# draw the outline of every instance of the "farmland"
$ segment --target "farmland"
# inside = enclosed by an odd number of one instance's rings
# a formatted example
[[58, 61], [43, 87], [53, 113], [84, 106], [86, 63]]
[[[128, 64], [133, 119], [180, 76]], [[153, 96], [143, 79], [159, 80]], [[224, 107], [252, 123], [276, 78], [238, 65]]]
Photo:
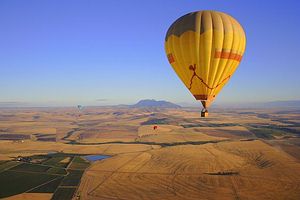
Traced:
[[[39, 163], [9, 161], [0, 163], [1, 172], [0, 175], [0, 184], [1, 188], [0, 193], [0, 198], [6, 197], [22, 193], [54, 193], [53, 199], [58, 199], [60, 198], [62, 190], [64, 195], [66, 195], [64, 199], [71, 199], [79, 184], [82, 175], [84, 171], [90, 164], [88, 161], [80, 157], [84, 155], [56, 153], [56, 154], [41, 155], [29, 157], [27, 158], [33, 160], [37, 157], [43, 160]], [[66, 160], [69, 162], [64, 162], [64, 166], [60, 164], [62, 160]], [[76, 166], [72, 169], [68, 168], [68, 166]], [[68, 190], [68, 196], [66, 193]]]
[[[300, 112], [296, 109], [287, 110], [273, 109], [216, 109], [211, 112], [209, 118], [200, 118], [197, 110], [193, 108], [167, 109], [104, 107], [90, 107], [79, 112], [75, 108], [5, 109], [0, 110], [0, 133], [6, 136], [0, 143], [0, 197], [43, 199], [69, 199], [73, 198], [88, 199], [223, 199], [300, 199], [300, 194], [300, 139]], [[105, 159], [91, 162], [86, 159], [85, 155], [109, 155]]]

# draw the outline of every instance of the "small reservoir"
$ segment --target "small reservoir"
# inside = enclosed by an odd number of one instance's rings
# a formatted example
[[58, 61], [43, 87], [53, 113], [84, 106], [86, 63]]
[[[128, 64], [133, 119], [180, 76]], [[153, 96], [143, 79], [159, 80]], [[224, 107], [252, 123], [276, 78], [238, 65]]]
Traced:
[[87, 160], [92, 162], [105, 159], [110, 157], [112, 156], [106, 155], [87, 155], [89, 156], [84, 156], [85, 160], [86, 158]]

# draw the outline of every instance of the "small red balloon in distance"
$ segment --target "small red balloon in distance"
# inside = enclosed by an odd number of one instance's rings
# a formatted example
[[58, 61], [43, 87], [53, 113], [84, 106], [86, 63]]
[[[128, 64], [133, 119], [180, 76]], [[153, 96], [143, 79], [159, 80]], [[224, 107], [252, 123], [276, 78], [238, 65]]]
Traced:
[[157, 126], [153, 126], [153, 130], [156, 130], [158, 127]]

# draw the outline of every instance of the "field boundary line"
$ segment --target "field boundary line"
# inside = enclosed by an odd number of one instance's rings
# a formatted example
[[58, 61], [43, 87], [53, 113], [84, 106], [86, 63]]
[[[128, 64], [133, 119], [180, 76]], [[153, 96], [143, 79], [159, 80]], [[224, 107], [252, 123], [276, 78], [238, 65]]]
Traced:
[[[37, 186], [26, 191], [20, 194], [31, 192], [29, 191], [31, 191], [39, 187], [47, 184], [60, 178], [62, 177], [57, 177], [53, 179], [44, 183]], [[54, 193], [53, 192], [53, 194], [54, 194]]]

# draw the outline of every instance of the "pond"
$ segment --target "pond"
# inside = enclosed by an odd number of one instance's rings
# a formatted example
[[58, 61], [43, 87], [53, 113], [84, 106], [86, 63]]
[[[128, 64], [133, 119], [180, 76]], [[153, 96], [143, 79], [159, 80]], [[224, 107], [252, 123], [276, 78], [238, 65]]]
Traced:
[[85, 157], [88, 161], [92, 161], [93, 163], [93, 161], [102, 160], [110, 157], [112, 156], [104, 155], [87, 155], [89, 156], [84, 156], [84, 159]]

